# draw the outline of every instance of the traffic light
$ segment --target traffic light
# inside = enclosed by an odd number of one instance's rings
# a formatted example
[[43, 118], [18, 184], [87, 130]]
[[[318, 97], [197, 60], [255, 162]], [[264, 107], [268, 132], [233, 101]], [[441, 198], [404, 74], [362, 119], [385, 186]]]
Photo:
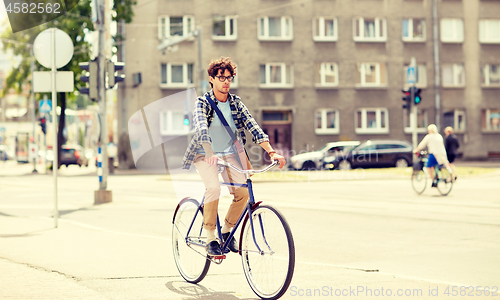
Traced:
[[80, 68], [83, 70], [88, 71], [86, 75], [80, 76], [80, 81], [84, 82], [88, 82], [88, 88], [80, 88], [80, 94], [88, 94], [91, 100], [96, 101], [98, 100], [98, 91], [99, 83], [98, 65], [97, 60], [91, 60], [93, 61], [79, 63]]
[[402, 107], [404, 108], [402, 109], [408, 109], [406, 110], [411, 111], [412, 95], [412, 88], [410, 88], [406, 90], [402, 90], [402, 92], [406, 95], [401, 99], [406, 102], [405, 103]]
[[184, 114], [184, 120], [183, 124], [187, 126], [189, 126], [190, 123], [189, 116], [188, 114]]
[[45, 134], [46, 134], [46, 118], [44, 117], [40, 118], [39, 119], [39, 124], [41, 127], [42, 132]]
[[414, 99], [413, 103], [416, 105], [420, 104], [422, 99], [420, 94], [421, 93], [421, 89], [419, 88], [413, 88], [414, 90]]
[[122, 62], [116, 62], [108, 61], [107, 64], [107, 71], [108, 85], [110, 89], [113, 88], [116, 83], [124, 81], [125, 77], [126, 76], [122, 74], [120, 75], [115, 75], [115, 72], [122, 70], [123, 70], [125, 64]]

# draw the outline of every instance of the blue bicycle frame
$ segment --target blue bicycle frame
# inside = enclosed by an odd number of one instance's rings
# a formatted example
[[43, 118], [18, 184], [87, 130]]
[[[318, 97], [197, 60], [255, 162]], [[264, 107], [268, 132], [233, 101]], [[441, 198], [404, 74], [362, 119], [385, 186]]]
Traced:
[[[235, 225], [231, 231], [227, 240], [222, 246], [223, 254], [228, 247], [228, 243], [234, 235], [241, 222], [245, 224], [247, 215], [250, 220], [250, 226], [252, 230], [252, 235], [253, 239], [258, 251], [261, 253], [263, 252], [259, 246], [256, 239], [255, 232], [253, 224], [253, 220], [251, 217], [252, 212], [261, 202], [256, 203], [254, 198], [252, 182], [249, 177], [249, 173], [245, 173], [246, 177], [247, 177], [246, 184], [233, 183], [225, 182], [221, 182], [221, 184], [227, 186], [244, 187], [248, 188], [249, 195], [249, 199], [247, 204], [245, 208], [239, 217]], [[186, 235], [185, 239], [187, 244], [191, 244], [201, 246], [205, 246], [200, 240], [196, 241], [192, 240], [189, 234], [191, 231], [195, 220], [202, 208], [204, 203], [205, 198], [204, 196], [201, 202], [196, 211], [195, 215], [192, 220]], [[259, 217], [259, 221], [262, 232], [263, 239], [267, 246], [270, 251], [270, 248], [266, 240], [264, 230], [262, 224], [262, 220], [260, 215]], [[222, 236], [220, 223], [218, 215], [217, 218], [217, 229], [219, 238], [222, 242]], [[269, 167], [260, 171], [264, 171], [276, 165], [276, 162], [273, 162]], [[198, 236], [200, 236], [202, 228], [201, 228]], [[241, 237], [240, 239], [240, 246], [241, 244]], [[240, 255], [241, 255], [241, 250], [239, 251]]]

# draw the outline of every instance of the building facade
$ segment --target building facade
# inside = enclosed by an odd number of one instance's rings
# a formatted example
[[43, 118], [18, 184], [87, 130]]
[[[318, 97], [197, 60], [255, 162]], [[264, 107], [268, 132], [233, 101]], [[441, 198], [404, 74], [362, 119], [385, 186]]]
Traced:
[[[452, 126], [460, 141], [459, 153], [465, 159], [486, 159], [500, 156], [500, 11], [500, 1], [484, 0], [379, 0], [308, 0], [302, 1], [220, 0], [216, 1], [182, 0], [155, 1], [139, 0], [135, 10], [134, 22], [126, 26], [124, 60], [126, 64], [126, 81], [121, 87], [118, 111], [120, 129], [125, 132], [129, 118], [148, 104], [190, 88], [206, 86], [207, 74], [202, 79], [198, 67], [205, 69], [211, 59], [229, 55], [237, 65], [237, 77], [231, 91], [239, 95], [269, 136], [273, 145], [287, 156], [316, 149], [328, 142], [344, 140], [391, 139], [412, 141], [409, 113], [402, 107], [403, 88], [407, 88], [407, 68], [414, 57], [416, 64], [416, 86], [422, 89], [422, 102], [416, 106], [418, 111], [417, 126], [420, 141], [426, 133], [426, 126], [435, 122], [442, 133], [446, 126]], [[184, 109], [180, 106], [157, 113], [164, 115], [163, 134], [180, 134], [175, 128], [182, 130]], [[195, 29], [201, 29], [201, 46], [194, 37], [160, 51], [156, 48], [164, 41], [185, 37]], [[261, 161], [260, 150], [250, 149], [253, 160]]]

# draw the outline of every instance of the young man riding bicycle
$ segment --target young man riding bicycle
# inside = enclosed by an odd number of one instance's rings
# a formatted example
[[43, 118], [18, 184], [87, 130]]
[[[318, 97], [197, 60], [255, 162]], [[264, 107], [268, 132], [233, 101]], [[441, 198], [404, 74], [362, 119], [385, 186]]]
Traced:
[[[236, 74], [236, 67], [228, 57], [210, 61], [207, 71], [212, 89], [196, 100], [193, 115], [193, 122], [195, 129], [195, 133], [186, 151], [183, 161], [183, 168], [188, 170], [193, 163], [198, 170], [206, 189], [204, 203], [203, 226], [207, 234], [207, 255], [216, 256], [222, 255], [220, 244], [215, 234], [219, 199], [221, 189], [218, 176], [218, 169], [217, 160], [222, 159], [242, 169], [250, 169], [250, 165], [244, 153], [238, 152], [237, 142], [244, 146], [246, 142], [245, 129], [252, 135], [253, 141], [259, 144], [269, 155], [272, 160], [278, 160], [281, 168], [285, 166], [286, 162], [284, 157], [276, 153], [270, 145], [268, 137], [262, 130], [238, 96], [229, 93], [230, 86]], [[229, 237], [230, 230], [234, 226], [245, 206], [249, 197], [248, 189], [243, 187], [229, 187], [229, 191], [234, 197], [228, 211], [221, 231], [223, 242]], [[225, 168], [222, 173], [223, 181], [242, 184], [246, 182], [243, 174]], [[234, 237], [229, 242], [229, 249], [233, 252], [239, 252]], [[212, 100], [225, 120], [221, 119], [210, 103]], [[238, 141], [233, 141], [227, 130], [234, 132]], [[226, 121], [228, 126], [223, 125]]]

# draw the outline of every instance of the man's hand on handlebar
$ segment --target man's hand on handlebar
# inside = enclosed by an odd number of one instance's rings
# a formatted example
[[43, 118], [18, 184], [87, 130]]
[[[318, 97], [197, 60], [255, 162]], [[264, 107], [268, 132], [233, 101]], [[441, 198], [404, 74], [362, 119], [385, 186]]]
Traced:
[[205, 156], [204, 161], [206, 162], [210, 165], [217, 165], [219, 158], [218, 156], [214, 155], [210, 156], [209, 157]]
[[283, 156], [276, 153], [272, 153], [270, 156], [271, 160], [277, 160], [279, 163], [279, 168], [281, 169], [286, 165], [286, 161], [284, 157]]

